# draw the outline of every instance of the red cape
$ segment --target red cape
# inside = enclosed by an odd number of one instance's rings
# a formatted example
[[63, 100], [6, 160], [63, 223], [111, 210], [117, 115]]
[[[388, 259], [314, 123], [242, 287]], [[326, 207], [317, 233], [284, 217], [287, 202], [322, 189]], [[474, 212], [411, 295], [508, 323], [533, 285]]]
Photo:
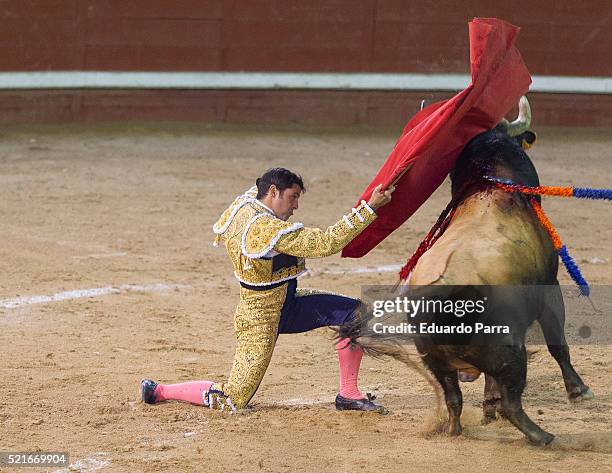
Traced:
[[475, 18], [469, 25], [470, 46], [471, 84], [451, 99], [430, 105], [418, 113], [408, 122], [390, 155], [375, 177], [365, 190], [359, 200], [368, 200], [377, 184], [389, 185], [412, 163], [412, 167], [399, 180], [391, 202], [377, 211], [379, 217], [349, 244], [342, 252], [343, 257], [360, 257], [366, 254], [409, 218], [443, 182], [466, 144], [475, 136], [493, 128], [527, 91], [531, 82], [531, 77], [514, 43], [520, 28], [498, 19]]

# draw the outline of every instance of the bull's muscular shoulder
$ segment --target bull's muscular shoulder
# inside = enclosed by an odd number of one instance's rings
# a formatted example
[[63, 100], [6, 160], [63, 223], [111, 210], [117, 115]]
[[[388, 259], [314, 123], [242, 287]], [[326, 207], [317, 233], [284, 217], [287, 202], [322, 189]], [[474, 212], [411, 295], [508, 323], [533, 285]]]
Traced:
[[479, 242], [448, 238], [444, 240], [440, 240], [421, 257], [414, 270], [410, 281], [411, 285], [429, 285], [434, 284], [438, 285], [469, 284], [479, 285], [484, 284], [492, 284], [496, 281], [510, 279], [510, 274], [504, 274], [504, 266], [500, 266], [496, 263], [500, 258], [499, 250], [488, 241], [483, 240]]
[[458, 240], [448, 240], [444, 242], [438, 242], [420, 258], [413, 271], [410, 281], [410, 285], [452, 284], [453, 284], [451, 275], [446, 273], [451, 259], [460, 243]]
[[556, 254], [539, 223], [528, 214], [517, 211], [509, 215], [493, 205], [483, 206], [472, 202], [470, 206], [465, 206], [460, 214], [456, 216], [439, 240], [420, 259], [413, 273], [411, 284], [423, 285], [432, 284], [498, 284], [539, 283], [547, 281], [556, 274]]

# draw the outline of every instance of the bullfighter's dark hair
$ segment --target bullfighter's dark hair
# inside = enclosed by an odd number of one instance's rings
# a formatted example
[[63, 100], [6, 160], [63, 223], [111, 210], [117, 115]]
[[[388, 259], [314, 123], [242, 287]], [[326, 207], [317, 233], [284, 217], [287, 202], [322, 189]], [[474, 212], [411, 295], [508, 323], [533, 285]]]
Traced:
[[306, 190], [301, 176], [290, 171], [284, 168], [273, 168], [267, 170], [261, 177], [256, 180], [256, 185], [258, 189], [257, 199], [263, 198], [268, 192], [271, 185], [275, 185], [278, 190], [282, 192], [296, 184], [300, 187], [302, 191]]
[[[539, 179], [536, 169], [528, 156], [516, 140], [505, 133], [496, 129], [479, 134], [473, 138], [465, 147], [450, 173], [453, 197], [457, 194], [466, 183], [476, 182], [483, 176], [502, 177], [510, 179], [516, 183], [529, 186], [539, 186]], [[510, 175], [498, 175], [502, 169]]]

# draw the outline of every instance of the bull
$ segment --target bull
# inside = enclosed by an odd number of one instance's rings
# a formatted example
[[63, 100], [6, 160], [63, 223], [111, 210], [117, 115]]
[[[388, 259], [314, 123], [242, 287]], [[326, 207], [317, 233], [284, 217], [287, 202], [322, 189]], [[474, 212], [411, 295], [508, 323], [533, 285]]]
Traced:
[[[525, 346], [525, 335], [529, 326], [537, 320], [541, 326], [549, 351], [560, 367], [569, 399], [573, 401], [592, 398], [593, 394], [573, 368], [564, 332], [565, 314], [562, 294], [557, 280], [558, 257], [550, 237], [537, 218], [528, 197], [519, 193], [507, 193], [491, 185], [489, 177], [505, 179], [527, 186], [539, 186], [539, 179], [535, 167], [524, 150], [535, 141], [535, 135], [529, 129], [531, 114], [527, 100], [524, 96], [519, 103], [519, 118], [513, 122], [503, 121], [494, 129], [476, 136], [465, 147], [450, 174], [454, 215], [435, 244], [421, 256], [412, 272], [409, 285], [413, 287], [460, 285], [463, 291], [483, 285], [508, 286], [545, 286], [548, 290], [536, 291], [529, 296], [498, 304], [486, 324], [506, 324], [513, 329], [500, 343], [482, 344], [466, 339], [465, 344], [446, 345], [444, 335], [421, 335], [413, 339], [423, 362], [442, 388], [449, 416], [446, 428], [448, 435], [461, 435], [462, 396], [459, 379], [474, 379], [484, 372], [485, 380], [483, 411], [485, 424], [495, 419], [497, 411], [503, 415], [534, 444], [547, 445], [555, 438], [531, 420], [523, 409], [521, 398], [526, 382], [528, 356]], [[344, 329], [340, 336], [350, 336], [354, 343], [370, 353], [389, 355], [405, 361], [403, 349], [393, 340], [374, 335], [369, 324], [360, 323]]]

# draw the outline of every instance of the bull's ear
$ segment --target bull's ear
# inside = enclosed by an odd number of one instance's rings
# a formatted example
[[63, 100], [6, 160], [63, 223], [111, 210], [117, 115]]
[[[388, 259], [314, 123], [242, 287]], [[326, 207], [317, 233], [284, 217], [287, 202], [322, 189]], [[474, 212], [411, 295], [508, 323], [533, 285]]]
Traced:
[[527, 130], [529, 131], [527, 131], [520, 135], [520, 144], [523, 150], [527, 150], [529, 149], [536, 143], [537, 139], [537, 134], [534, 132]]

